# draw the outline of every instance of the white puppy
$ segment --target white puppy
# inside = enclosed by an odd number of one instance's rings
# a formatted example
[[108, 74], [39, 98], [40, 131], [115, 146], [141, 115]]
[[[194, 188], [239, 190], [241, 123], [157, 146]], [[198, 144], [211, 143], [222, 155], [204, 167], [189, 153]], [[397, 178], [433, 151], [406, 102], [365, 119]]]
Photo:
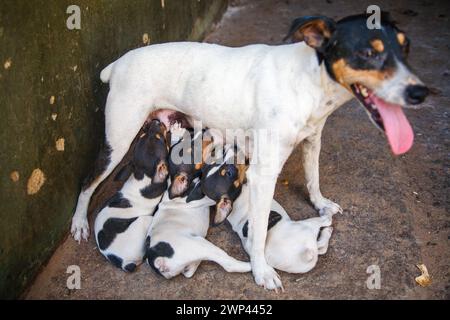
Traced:
[[[291, 220], [285, 210], [277, 201], [273, 200], [269, 217], [265, 251], [266, 260], [270, 266], [282, 271], [292, 273], [304, 273], [310, 271], [316, 264], [318, 260], [318, 255], [325, 254], [328, 248], [328, 244], [333, 230], [331, 226], [332, 220], [331, 215], [325, 215], [304, 220], [298, 221]], [[246, 252], [251, 253], [251, 245], [248, 239], [248, 212], [249, 208], [247, 199], [249, 190], [247, 185], [244, 185], [240, 196], [235, 200], [232, 212], [227, 219], [230, 223], [234, 231], [238, 233]]]

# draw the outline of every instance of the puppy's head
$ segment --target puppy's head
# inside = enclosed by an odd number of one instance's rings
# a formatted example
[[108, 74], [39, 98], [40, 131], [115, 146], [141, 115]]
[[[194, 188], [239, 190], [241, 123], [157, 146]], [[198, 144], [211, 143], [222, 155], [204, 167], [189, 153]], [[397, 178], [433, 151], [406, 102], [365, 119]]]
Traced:
[[168, 165], [167, 161], [169, 152], [169, 143], [167, 137], [167, 131], [164, 124], [157, 120], [153, 120], [144, 125], [143, 132], [138, 138], [134, 147], [132, 159], [117, 175], [116, 180], [122, 181], [126, 181], [131, 174], [134, 173], [134, 177], [139, 180], [143, 179], [144, 175], [151, 178], [153, 183], [160, 183], [165, 181], [168, 175]]
[[373, 22], [373, 16], [366, 14], [350, 16], [336, 22], [332, 19], [322, 16], [313, 16], [301, 17], [294, 20], [287, 37], [294, 42], [304, 41], [307, 45], [316, 50], [320, 62], [324, 61], [328, 75], [354, 95], [359, 101], [376, 127], [385, 132], [394, 154], [400, 154], [409, 150], [413, 142], [413, 133], [410, 125], [403, 112], [402, 107], [418, 104], [424, 101], [428, 93], [428, 89], [411, 70], [406, 61], [409, 51], [409, 41], [405, 33], [398, 29], [387, 13], [381, 13], [379, 28], [369, 29], [369, 25]]
[[219, 224], [225, 220], [232, 210], [233, 203], [240, 194], [242, 189], [242, 186], [245, 182], [246, 171], [249, 163], [237, 164], [234, 151], [230, 147], [225, 153], [224, 161], [221, 163], [212, 163], [205, 166], [202, 173], [201, 184], [202, 192], [211, 199], [216, 202], [216, 208], [213, 222], [215, 225]]
[[208, 148], [212, 141], [210, 140], [203, 140], [203, 132], [195, 132], [192, 130], [186, 130], [182, 139], [171, 148], [169, 159], [169, 172], [171, 180], [171, 184], [169, 188], [169, 198], [182, 197], [186, 196], [189, 188], [195, 179], [200, 177], [205, 161], [208, 152]]

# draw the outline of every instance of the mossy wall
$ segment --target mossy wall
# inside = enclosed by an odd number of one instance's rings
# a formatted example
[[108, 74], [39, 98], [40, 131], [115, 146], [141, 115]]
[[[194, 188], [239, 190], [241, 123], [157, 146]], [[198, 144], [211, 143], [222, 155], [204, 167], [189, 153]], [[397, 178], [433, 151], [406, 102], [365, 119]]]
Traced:
[[[109, 63], [131, 49], [151, 43], [182, 40], [199, 40], [212, 22], [220, 16], [226, 6], [226, 0], [48, 0], [3, 0], [0, 6], [0, 257], [0, 298], [16, 298], [20, 294], [67, 233], [83, 179], [90, 169], [103, 139], [103, 109], [108, 88], [99, 81], [99, 72]], [[70, 14], [66, 13], [68, 5], [77, 4], [81, 10], [81, 30], [69, 30], [65, 24]]]

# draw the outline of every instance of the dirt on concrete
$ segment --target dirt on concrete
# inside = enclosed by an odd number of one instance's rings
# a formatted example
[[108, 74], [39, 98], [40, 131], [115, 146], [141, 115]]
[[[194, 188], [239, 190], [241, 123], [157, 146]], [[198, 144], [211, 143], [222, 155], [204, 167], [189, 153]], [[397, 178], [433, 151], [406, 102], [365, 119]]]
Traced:
[[[415, 130], [415, 143], [411, 151], [400, 157], [392, 156], [384, 136], [373, 127], [362, 108], [354, 100], [343, 106], [330, 117], [324, 131], [320, 166], [322, 193], [344, 207], [344, 214], [334, 216], [334, 231], [328, 253], [320, 258], [316, 268], [304, 275], [280, 273], [285, 289], [283, 294], [266, 291], [255, 285], [251, 274], [229, 274], [215, 264], [204, 261], [193, 278], [187, 279], [181, 276], [171, 280], [162, 279], [143, 264], [135, 274], [127, 274], [115, 268], [101, 256], [91, 235], [89, 242], [79, 245], [70, 237], [62, 244], [24, 297], [28, 299], [307, 299], [450, 299], [450, 248], [449, 189], [450, 183], [449, 150], [450, 44], [450, 3], [446, 1], [376, 1], [383, 10], [390, 11], [400, 28], [406, 31], [412, 43], [409, 62], [424, 82], [436, 89], [421, 109], [405, 111]], [[302, 15], [320, 14], [335, 18], [364, 11], [370, 3], [350, 1], [325, 0], [301, 1], [233, 1], [222, 20], [207, 38], [207, 42], [238, 46], [254, 43], [279, 44], [292, 19]], [[299, 147], [291, 156], [280, 175], [275, 197], [294, 219], [302, 219], [318, 215], [307, 200], [301, 164], [301, 151]], [[237, 258], [248, 259], [237, 237], [227, 224], [211, 229], [207, 238]], [[67, 290], [67, 269], [71, 264], [81, 266], [81, 290]], [[381, 289], [367, 289], [367, 267], [378, 264], [381, 272]], [[424, 288], [417, 285], [413, 279], [421, 273], [415, 266], [424, 262], [432, 277], [432, 284]]]

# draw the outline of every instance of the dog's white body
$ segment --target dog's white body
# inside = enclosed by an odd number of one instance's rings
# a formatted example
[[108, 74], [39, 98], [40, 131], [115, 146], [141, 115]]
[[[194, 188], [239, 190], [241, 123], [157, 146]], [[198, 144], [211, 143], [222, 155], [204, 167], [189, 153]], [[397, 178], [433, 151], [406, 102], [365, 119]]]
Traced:
[[[158, 108], [168, 108], [180, 111], [203, 121], [204, 126], [220, 129], [274, 129], [278, 135], [278, 149], [265, 142], [258, 143], [255, 158], [247, 173], [250, 190], [250, 202], [249, 215], [250, 223], [249, 238], [253, 243], [250, 255], [255, 279], [258, 284], [270, 289], [282, 287], [278, 274], [265, 262], [264, 251], [268, 217], [278, 175], [295, 146], [304, 139], [304, 165], [306, 181], [312, 203], [321, 213], [334, 213], [341, 210], [338, 205], [323, 197], [319, 188], [319, 160], [321, 132], [327, 117], [338, 107], [351, 98], [350, 93], [330, 79], [323, 64], [319, 65], [315, 51], [303, 43], [276, 46], [260, 45], [232, 48], [211, 44], [182, 42], [153, 45], [131, 51], [105, 68], [101, 74], [101, 80], [111, 83], [105, 111], [106, 138], [112, 149], [111, 162], [99, 178], [80, 194], [72, 225], [72, 232], [76, 240], [87, 238], [88, 232], [86, 212], [89, 199], [96, 187], [122, 159], [135, 136], [150, 112]], [[270, 169], [263, 163], [271, 163]]]
[[[152, 215], [156, 207], [161, 200], [162, 194], [152, 199], [144, 198], [139, 191], [152, 184], [152, 179], [146, 176], [142, 180], [137, 180], [132, 173], [120, 191], [122, 198], [129, 202], [130, 207], [124, 208], [111, 207], [108, 205], [99, 212], [95, 220], [94, 227], [95, 236], [100, 252], [111, 261], [111, 255], [115, 256], [116, 261], [122, 260], [121, 268], [128, 272], [133, 270], [127, 270], [126, 267], [134, 264], [134, 266], [141, 264], [145, 251], [144, 243], [147, 232], [153, 218]], [[137, 218], [129, 224], [124, 231], [117, 234], [110, 244], [106, 248], [102, 248], [101, 241], [99, 241], [99, 234], [105, 227], [105, 223], [117, 219], [133, 219]]]
[[[292, 221], [282, 206], [276, 200], [272, 200], [271, 211], [281, 216], [277, 221], [267, 232], [267, 236], [265, 246], [265, 257], [268, 264], [276, 269], [286, 272], [293, 273], [305, 273], [314, 268], [318, 260], [318, 255], [322, 255], [326, 253], [333, 228], [331, 227], [332, 219], [331, 215], [325, 215], [318, 217], [297, 221]], [[232, 211], [227, 219], [230, 223], [234, 231], [238, 234], [245, 249], [249, 254], [252, 251], [247, 232], [249, 207], [248, 202], [249, 190], [247, 185], [244, 185], [240, 196], [235, 200]]]
[[214, 201], [205, 196], [202, 199], [186, 202], [187, 197], [170, 199], [168, 191], [166, 191], [155, 215], [148, 233], [150, 237], [150, 247], [163, 243], [171, 247], [173, 253], [170, 257], [160, 256], [155, 258], [153, 263], [155, 268], [166, 278], [169, 279], [182, 273], [186, 277], [192, 277], [202, 260], [214, 261], [219, 264], [228, 272], [247, 272], [251, 271], [251, 263], [239, 261], [230, 256], [224, 251], [205, 239], [209, 226], [210, 214], [209, 207], [216, 204]]

